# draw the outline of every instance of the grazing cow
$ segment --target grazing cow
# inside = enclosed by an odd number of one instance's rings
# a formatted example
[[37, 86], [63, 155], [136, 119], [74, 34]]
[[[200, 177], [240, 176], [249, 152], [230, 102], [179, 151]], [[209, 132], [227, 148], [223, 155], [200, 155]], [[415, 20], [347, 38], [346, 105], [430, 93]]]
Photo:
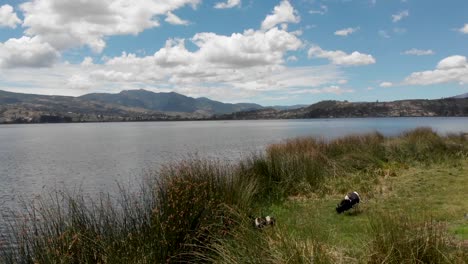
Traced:
[[267, 216], [265, 217], [260, 217], [254, 218], [254, 225], [255, 227], [260, 229], [265, 227], [266, 226], [271, 225], [271, 226], [275, 225], [276, 220], [275, 219], [275, 218], [271, 216]]
[[357, 204], [359, 204], [360, 200], [360, 197], [358, 193], [354, 191], [355, 192], [348, 193], [340, 203], [340, 204], [337, 205], [336, 210], [338, 214], [342, 213], [352, 208]]

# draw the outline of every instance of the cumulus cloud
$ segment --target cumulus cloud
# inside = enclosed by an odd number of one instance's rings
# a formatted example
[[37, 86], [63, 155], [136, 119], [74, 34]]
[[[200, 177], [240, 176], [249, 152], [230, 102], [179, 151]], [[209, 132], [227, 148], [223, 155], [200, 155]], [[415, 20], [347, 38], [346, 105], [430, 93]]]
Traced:
[[177, 16], [171, 12], [168, 12], [166, 16], [165, 22], [175, 25], [188, 25], [189, 23], [189, 21], [185, 20], [182, 19]]
[[349, 27], [351, 28], [347, 28], [336, 31], [334, 34], [338, 36], [342, 36], [345, 37], [349, 35], [354, 33], [360, 29], [359, 27], [353, 28]]
[[82, 66], [89, 67], [87, 66], [92, 66], [93, 64], [93, 59], [90, 57], [85, 57], [82, 62], [81, 65]]
[[[262, 91], [307, 83], [323, 84], [333, 80], [337, 74], [328, 79], [329, 74], [323, 73], [319, 76], [309, 76], [312, 71], [292, 71], [283, 66], [285, 54], [290, 51], [295, 51], [302, 45], [301, 41], [292, 33], [274, 27], [268, 31], [250, 30], [226, 36], [213, 33], [198, 33], [189, 40], [181, 39], [171, 39], [167, 41], [165, 46], [150, 56], [139, 57], [135, 54], [124, 53], [118, 57], [108, 59], [105, 64], [89, 72], [90, 78], [97, 81], [112, 82], [140, 83], [158, 85], [184, 86], [196, 84], [224, 84], [242, 89]], [[197, 48], [194, 52], [186, 49], [186, 41], [191, 41]], [[337, 71], [331, 70], [332, 73]]]
[[413, 73], [405, 79], [404, 83], [414, 85], [427, 85], [445, 83], [451, 83], [456, 82], [462, 84], [468, 83], [468, 65], [467, 58], [464, 56], [456, 55], [445, 58], [438, 63], [435, 70], [433, 70], [418, 72]]
[[201, 49], [198, 52], [199, 56], [202, 56], [204, 60], [213, 63], [238, 67], [247, 67], [261, 65], [279, 64], [283, 62], [283, 56], [286, 51], [295, 50], [299, 49], [302, 43], [294, 34], [277, 28], [273, 28], [265, 32], [261, 31], [247, 30], [242, 34], [235, 33], [230, 36], [224, 36], [211, 33], [198, 33], [192, 39], [193, 43]]
[[137, 34], [146, 29], [159, 26], [158, 16], [166, 15], [170, 12], [185, 6], [190, 5], [194, 8], [198, 5], [201, 0], [180, 0], [168, 1], [146, 0], [121, 0], [117, 1], [109, 0], [102, 0], [98, 1], [90, 0], [37, 0], [24, 3], [20, 7], [24, 15], [23, 27], [26, 27], [25, 33], [30, 36], [39, 36], [43, 41], [48, 43], [58, 50], [62, 50], [73, 47], [86, 45], [99, 54], [106, 47], [105, 36], [119, 35]]
[[19, 19], [14, 11], [13, 7], [9, 5], [2, 5], [4, 6], [0, 6], [0, 27], [5, 27], [16, 28], [17, 24], [20, 24], [22, 21]]
[[41, 42], [38, 37], [22, 37], [18, 39], [12, 38], [4, 43], [0, 43], [0, 67], [5, 68], [34, 67], [45, 67], [53, 65], [58, 59], [60, 55], [50, 44]]
[[467, 62], [467, 58], [465, 56], [455, 55], [456, 56], [451, 56], [444, 59], [439, 62], [437, 66], [437, 69], [443, 70], [447, 70], [459, 68], [463, 68], [467, 66], [468, 66]]
[[435, 53], [435, 52], [429, 49], [430, 50], [423, 50], [414, 48], [403, 52], [402, 54], [407, 55], [425, 56], [426, 55], [434, 55]]
[[468, 24], [465, 24], [465, 25], [457, 31], [461, 32], [463, 34], [468, 34]]
[[272, 28], [279, 24], [284, 23], [299, 23], [300, 21], [300, 17], [298, 14], [297, 10], [295, 10], [288, 0], [283, 0], [279, 5], [275, 7], [272, 13], [273, 14], [268, 15], [262, 23], [261, 27], [263, 30], [267, 30]]
[[393, 85], [393, 83], [391, 82], [381, 82], [379, 86], [385, 88], [392, 87]]
[[234, 8], [232, 7], [240, 6], [241, 4], [241, 0], [227, 0], [227, 2], [219, 2], [215, 4], [214, 8], [221, 9]]
[[324, 58], [328, 59], [331, 63], [336, 65], [353, 66], [373, 64], [377, 62], [372, 55], [362, 53], [355, 51], [350, 54], [348, 54], [340, 50], [334, 51], [329, 51], [321, 49], [319, 46], [314, 46], [309, 49], [308, 53], [308, 57], [311, 58], [317, 57], [318, 58]]
[[402, 11], [396, 14], [392, 15], [392, 21], [395, 23], [403, 19], [404, 18], [409, 16], [409, 11], [407, 10], [403, 10], [405, 11]]

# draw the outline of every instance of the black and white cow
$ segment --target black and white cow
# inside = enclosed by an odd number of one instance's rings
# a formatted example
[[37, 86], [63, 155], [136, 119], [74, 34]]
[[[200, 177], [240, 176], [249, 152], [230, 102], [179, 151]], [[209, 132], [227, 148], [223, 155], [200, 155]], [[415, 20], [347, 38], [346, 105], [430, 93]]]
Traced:
[[352, 208], [357, 204], [359, 204], [360, 200], [360, 197], [358, 193], [354, 191], [347, 194], [341, 202], [337, 205], [336, 210], [338, 214], [342, 213]]

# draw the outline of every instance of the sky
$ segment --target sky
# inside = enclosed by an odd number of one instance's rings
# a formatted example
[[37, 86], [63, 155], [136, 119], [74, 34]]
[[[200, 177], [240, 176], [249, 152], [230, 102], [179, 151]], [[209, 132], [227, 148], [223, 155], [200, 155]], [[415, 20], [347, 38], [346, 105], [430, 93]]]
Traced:
[[406, 99], [435, 99], [468, 93], [468, 0], [206, 0], [0, 0], [0, 90], [24, 93], [77, 96], [94, 92], [117, 93], [123, 90], [144, 89], [156, 92], [175, 92], [194, 97], [205, 97], [225, 102], [251, 102], [266, 105], [310, 104], [324, 100], [371, 101], [388, 101]]

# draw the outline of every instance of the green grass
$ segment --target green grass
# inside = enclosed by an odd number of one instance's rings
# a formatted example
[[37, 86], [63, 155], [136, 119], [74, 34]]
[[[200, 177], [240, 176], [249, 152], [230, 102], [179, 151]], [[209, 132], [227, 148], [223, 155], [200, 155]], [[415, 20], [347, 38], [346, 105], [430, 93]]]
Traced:
[[[468, 204], [466, 197], [466, 189], [468, 185], [468, 158], [454, 164], [436, 164], [429, 167], [417, 166], [406, 170], [402, 170], [393, 176], [389, 176], [373, 186], [375, 189], [362, 194], [363, 201], [357, 213], [337, 215], [333, 208], [342, 197], [338, 195], [330, 195], [318, 198], [294, 197], [283, 203], [270, 206], [270, 212], [278, 218], [278, 228], [285, 230], [295, 238], [301, 240], [316, 239], [338, 249], [357, 261], [365, 261], [369, 248], [362, 246], [371, 243], [373, 234], [371, 229], [372, 220], [394, 215], [411, 217], [411, 222], [437, 221], [446, 225], [442, 227], [447, 232], [447, 236], [455, 235], [456, 241], [468, 240], [468, 223], [464, 216], [467, 212]], [[395, 220], [389, 224], [395, 226], [399, 222]]]
[[[12, 250], [0, 248], [0, 262], [11, 263], [168, 263], [191, 262], [226, 263], [465, 263], [468, 259], [466, 236], [467, 225], [464, 216], [467, 211], [466, 187], [468, 183], [468, 143], [466, 137], [461, 135], [440, 136], [426, 127], [403, 133], [399, 137], [386, 138], [377, 133], [350, 136], [327, 142], [313, 138], [300, 138], [269, 146], [264, 155], [253, 156], [236, 164], [224, 164], [220, 162], [195, 159], [167, 165], [160, 170], [149, 173], [138, 193], [128, 193], [123, 188], [117, 199], [104, 196], [96, 201], [57, 192], [48, 199], [28, 205], [23, 219], [13, 223], [10, 233], [4, 239], [17, 247]], [[340, 215], [335, 214], [335, 207], [345, 194], [355, 189], [363, 196], [359, 210]], [[254, 229], [248, 215], [268, 215], [276, 216], [277, 226], [262, 231]]]

